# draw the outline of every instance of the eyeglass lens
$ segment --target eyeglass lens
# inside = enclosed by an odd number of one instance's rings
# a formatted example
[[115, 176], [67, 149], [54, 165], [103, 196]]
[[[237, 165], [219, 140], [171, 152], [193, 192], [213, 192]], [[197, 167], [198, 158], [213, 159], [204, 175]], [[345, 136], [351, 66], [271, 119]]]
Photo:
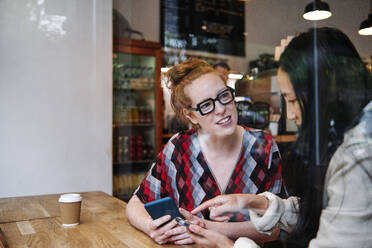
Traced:
[[225, 105], [231, 102], [234, 98], [233, 93], [231, 89], [227, 89], [219, 93], [215, 99], [208, 99], [198, 104], [198, 108], [199, 108], [201, 114], [203, 115], [207, 114], [211, 112], [215, 109], [215, 102], [216, 100], [223, 105]]

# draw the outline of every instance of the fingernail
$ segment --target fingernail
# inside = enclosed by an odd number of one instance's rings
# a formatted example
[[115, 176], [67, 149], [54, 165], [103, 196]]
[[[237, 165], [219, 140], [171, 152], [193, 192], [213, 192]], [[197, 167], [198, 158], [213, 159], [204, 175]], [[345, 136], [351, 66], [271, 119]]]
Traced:
[[190, 230], [192, 231], [196, 231], [195, 225], [191, 224], [189, 227]]

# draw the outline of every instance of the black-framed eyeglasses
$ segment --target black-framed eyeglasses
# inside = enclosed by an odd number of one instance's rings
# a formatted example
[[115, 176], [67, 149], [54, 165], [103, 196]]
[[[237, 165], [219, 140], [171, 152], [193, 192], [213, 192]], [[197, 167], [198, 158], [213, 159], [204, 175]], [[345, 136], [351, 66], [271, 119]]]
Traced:
[[200, 115], [205, 115], [210, 113], [214, 111], [215, 107], [215, 101], [219, 101], [218, 102], [223, 105], [226, 105], [230, 103], [234, 100], [234, 89], [233, 89], [229, 87], [219, 93], [218, 94], [215, 99], [209, 98], [201, 102], [196, 105], [196, 109], [190, 106], [189, 108], [190, 110], [199, 111]]

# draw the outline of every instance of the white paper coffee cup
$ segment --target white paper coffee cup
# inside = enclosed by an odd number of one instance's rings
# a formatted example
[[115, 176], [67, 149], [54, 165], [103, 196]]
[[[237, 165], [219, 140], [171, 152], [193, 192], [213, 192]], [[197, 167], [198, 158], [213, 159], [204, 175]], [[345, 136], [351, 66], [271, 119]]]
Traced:
[[60, 206], [60, 210], [62, 222], [62, 226], [66, 227], [70, 227], [78, 225], [80, 222], [80, 218], [81, 206], [82, 198], [80, 194], [64, 194], [60, 196], [59, 200]]

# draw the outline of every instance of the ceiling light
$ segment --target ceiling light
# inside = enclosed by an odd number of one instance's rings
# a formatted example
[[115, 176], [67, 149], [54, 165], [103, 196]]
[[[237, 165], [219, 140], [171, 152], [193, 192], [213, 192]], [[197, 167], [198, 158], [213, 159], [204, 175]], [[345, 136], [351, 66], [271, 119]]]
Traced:
[[372, 35], [372, 0], [371, 1], [370, 12], [368, 16], [368, 19], [364, 21], [360, 24], [360, 27], [358, 33], [361, 35]]
[[310, 3], [306, 6], [305, 11], [303, 15], [303, 18], [307, 20], [315, 21], [322, 20], [326, 19], [332, 16], [329, 6], [326, 2], [322, 2], [321, 0], [314, 0], [314, 1]]
[[360, 28], [358, 32], [361, 35], [372, 35], [372, 14], [369, 14], [368, 17], [368, 19], [364, 21], [360, 24]]

